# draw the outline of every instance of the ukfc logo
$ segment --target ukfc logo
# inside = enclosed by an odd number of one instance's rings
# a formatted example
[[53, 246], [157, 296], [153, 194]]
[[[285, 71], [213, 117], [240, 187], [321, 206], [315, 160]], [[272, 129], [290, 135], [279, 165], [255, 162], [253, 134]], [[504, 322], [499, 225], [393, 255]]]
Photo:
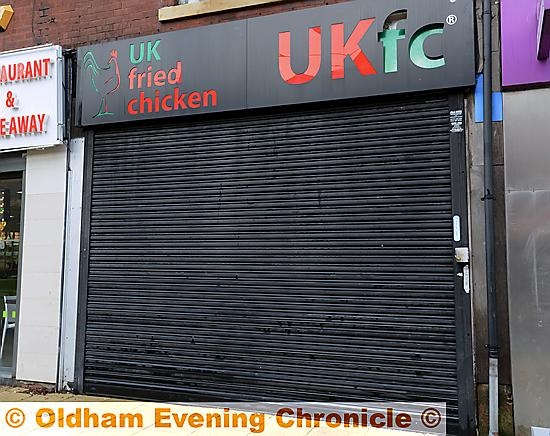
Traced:
[[117, 92], [120, 87], [121, 81], [120, 72], [118, 62], [118, 54], [117, 50], [112, 50], [109, 57], [104, 65], [100, 65], [91, 51], [86, 52], [83, 59], [83, 70], [87, 72], [87, 78], [92, 89], [99, 95], [100, 99], [99, 107], [97, 112], [92, 118], [114, 115], [109, 109], [108, 102], [109, 96]]
[[[301, 73], [296, 73], [292, 67], [291, 44], [291, 32], [279, 32], [279, 71], [282, 78], [286, 83], [293, 85], [301, 85], [312, 81], [320, 72], [322, 57], [322, 43], [324, 34], [330, 34], [331, 77], [336, 80], [345, 78], [345, 63], [347, 56], [351, 59], [362, 76], [366, 76], [379, 74], [360, 45], [360, 44], [371, 28], [376, 19], [368, 18], [359, 21], [347, 39], [345, 37], [345, 28], [343, 23], [331, 24], [330, 29], [324, 29], [320, 26], [309, 28], [309, 57], [307, 69]], [[443, 54], [435, 57], [427, 55], [424, 48], [425, 41], [430, 37], [441, 36], [444, 32], [444, 23], [436, 23], [427, 25], [417, 30], [410, 38], [408, 45], [409, 60], [418, 67], [425, 69], [439, 68], [445, 65], [445, 59]], [[398, 53], [398, 43], [407, 37], [405, 29], [389, 27], [385, 25], [384, 30], [376, 35], [383, 53], [384, 73], [394, 73], [399, 70]], [[402, 10], [389, 15], [385, 22], [395, 24], [406, 19], [408, 11]]]

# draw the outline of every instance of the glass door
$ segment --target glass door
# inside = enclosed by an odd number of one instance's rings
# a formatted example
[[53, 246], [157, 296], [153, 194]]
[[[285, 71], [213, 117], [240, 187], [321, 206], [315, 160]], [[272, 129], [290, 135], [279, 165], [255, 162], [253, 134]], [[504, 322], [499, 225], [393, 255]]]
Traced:
[[21, 210], [22, 202], [22, 173], [0, 173], [0, 304], [2, 308], [2, 313], [0, 335], [0, 378], [11, 378], [12, 374], [15, 328], [18, 316], [17, 303], [20, 239]]

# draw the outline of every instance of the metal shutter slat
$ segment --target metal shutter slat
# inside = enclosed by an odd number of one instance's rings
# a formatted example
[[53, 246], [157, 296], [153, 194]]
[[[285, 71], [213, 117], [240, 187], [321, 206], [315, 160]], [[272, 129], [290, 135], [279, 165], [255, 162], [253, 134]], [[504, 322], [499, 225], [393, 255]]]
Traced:
[[84, 387], [86, 392], [117, 391], [147, 398], [153, 390], [179, 398], [191, 398], [347, 401], [394, 400], [448, 401], [451, 422], [456, 422], [458, 401], [451, 178], [448, 98], [444, 95], [423, 95], [399, 100], [283, 113], [271, 112], [211, 119], [192, 119], [100, 129], [94, 135], [84, 371]]

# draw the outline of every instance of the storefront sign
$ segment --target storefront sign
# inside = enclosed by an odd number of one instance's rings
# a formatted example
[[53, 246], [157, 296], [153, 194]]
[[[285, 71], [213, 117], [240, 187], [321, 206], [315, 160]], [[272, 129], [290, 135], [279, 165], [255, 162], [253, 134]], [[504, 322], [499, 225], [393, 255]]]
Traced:
[[504, 87], [546, 83], [550, 83], [550, 59], [548, 59], [548, 51], [550, 47], [550, 27], [548, 11], [550, 2], [546, 0], [501, 0], [501, 29], [502, 51], [502, 81]]
[[371, 0], [356, 0], [340, 4], [285, 13], [81, 48], [78, 53], [79, 67], [78, 99], [81, 125], [90, 125], [232, 110], [445, 88], [470, 86], [474, 84], [474, 35], [472, 2], [468, 0], [443, 1], [435, 0], [410, 0], [397, 3]]
[[63, 125], [62, 52], [60, 46], [43, 46], [0, 54], [0, 151], [52, 146], [61, 143], [63, 138]]

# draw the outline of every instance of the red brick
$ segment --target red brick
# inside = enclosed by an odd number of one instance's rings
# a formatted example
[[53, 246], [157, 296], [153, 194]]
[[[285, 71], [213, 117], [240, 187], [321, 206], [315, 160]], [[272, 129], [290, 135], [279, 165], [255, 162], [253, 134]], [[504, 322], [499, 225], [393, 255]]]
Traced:
[[[37, 0], [34, 5], [34, 11], [30, 1], [23, 5], [14, 4], [15, 14], [9, 28], [0, 39], [0, 51], [32, 46], [45, 43], [60, 43], [65, 49], [97, 42], [158, 33], [253, 17], [298, 9], [342, 2], [348, 0], [291, 0], [276, 4], [225, 12], [165, 23], [158, 22], [158, 7], [175, 5], [175, 0], [146, 1], [140, 0], [97, 0], [93, 2], [86, 0], [53, 0], [43, 1]], [[49, 8], [41, 15], [48, 14], [41, 17], [40, 9]]]

